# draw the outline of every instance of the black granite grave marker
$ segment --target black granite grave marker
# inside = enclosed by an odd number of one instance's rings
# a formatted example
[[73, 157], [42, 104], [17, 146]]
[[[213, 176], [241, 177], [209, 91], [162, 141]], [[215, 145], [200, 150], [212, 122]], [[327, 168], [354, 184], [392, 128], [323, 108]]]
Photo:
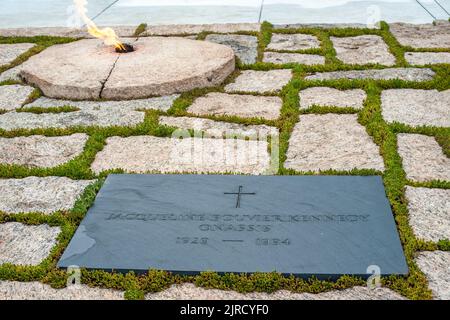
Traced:
[[194, 175], [109, 175], [93, 204], [57, 265], [63, 268], [73, 265], [91, 269], [144, 272], [150, 269], [160, 269], [183, 274], [193, 274], [203, 271], [246, 273], [275, 271], [305, 277], [313, 275], [321, 279], [338, 277], [345, 274], [367, 277], [368, 266], [379, 266], [382, 275], [407, 274], [408, 270], [391, 210], [384, 189], [381, 178], [377, 176], [246, 176]]

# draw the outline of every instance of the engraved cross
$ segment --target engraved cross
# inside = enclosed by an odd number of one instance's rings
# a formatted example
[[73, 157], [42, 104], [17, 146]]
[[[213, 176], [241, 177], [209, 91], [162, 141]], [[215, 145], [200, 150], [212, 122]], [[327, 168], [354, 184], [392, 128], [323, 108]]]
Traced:
[[253, 195], [257, 194], [253, 192], [251, 193], [246, 193], [242, 192], [243, 186], [239, 186], [238, 191], [239, 192], [224, 192], [224, 194], [229, 195], [237, 195], [236, 208], [240, 208], [241, 196], [242, 195]]

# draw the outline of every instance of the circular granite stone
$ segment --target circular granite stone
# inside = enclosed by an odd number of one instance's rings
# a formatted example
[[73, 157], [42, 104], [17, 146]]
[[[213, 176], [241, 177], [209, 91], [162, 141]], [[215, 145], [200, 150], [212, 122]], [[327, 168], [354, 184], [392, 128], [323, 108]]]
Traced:
[[124, 42], [134, 45], [135, 51], [123, 54], [115, 53], [114, 48], [106, 46], [100, 41], [96, 39], [89, 39], [50, 47], [39, 54], [30, 58], [24, 65], [21, 75], [26, 82], [38, 86], [46, 96], [54, 98], [77, 99], [125, 99], [142, 98], [188, 91], [197, 88], [214, 86], [221, 83], [234, 71], [235, 65], [234, 51], [229, 47], [208, 42], [172, 37], [149, 37], [137, 39], [124, 39]]

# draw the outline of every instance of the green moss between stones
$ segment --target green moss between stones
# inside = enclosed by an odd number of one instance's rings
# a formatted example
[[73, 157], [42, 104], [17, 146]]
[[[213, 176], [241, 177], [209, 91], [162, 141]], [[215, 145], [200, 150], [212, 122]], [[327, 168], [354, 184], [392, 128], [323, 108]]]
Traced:
[[[258, 35], [258, 63], [251, 65], [236, 64], [240, 70], [268, 70], [276, 68], [292, 68], [294, 77], [279, 94], [283, 101], [280, 118], [274, 121], [259, 119], [245, 119], [237, 117], [204, 117], [211, 119], [246, 124], [263, 124], [275, 126], [280, 130], [280, 166], [278, 175], [316, 174], [311, 172], [297, 172], [283, 168], [292, 129], [304, 113], [357, 113], [359, 123], [363, 125], [379, 147], [385, 166], [385, 171], [382, 175], [410, 271], [407, 277], [387, 277], [382, 279], [383, 284], [410, 299], [431, 299], [431, 292], [428, 287], [426, 278], [414, 262], [415, 255], [421, 250], [450, 250], [450, 240], [445, 240], [435, 243], [420, 240], [415, 237], [408, 222], [407, 201], [404, 193], [405, 185], [450, 188], [449, 182], [433, 181], [424, 185], [407, 181], [397, 149], [397, 134], [403, 132], [426, 134], [435, 137], [446, 155], [450, 157], [450, 129], [430, 127], [413, 128], [400, 124], [388, 124], [382, 119], [380, 95], [382, 90], [393, 88], [435, 89], [442, 90], [450, 89], [450, 65], [438, 65], [431, 67], [436, 73], [435, 79], [425, 82], [357, 80], [307, 81], [303, 78], [310, 73], [342, 70], [384, 68], [379, 65], [353, 66], [344, 64], [337, 59], [330, 37], [341, 37], [374, 34], [381, 36], [387, 44], [391, 53], [396, 57], [396, 67], [408, 66], [403, 52], [416, 50], [400, 45], [383, 21], [379, 29], [334, 28], [330, 29], [305, 28], [276, 30], [277, 33], [306, 33], [316, 35], [321, 41], [321, 48], [313, 51], [326, 57], [326, 63], [322, 66], [307, 66], [295, 64], [276, 65], [260, 62], [274, 30], [270, 23], [264, 21]], [[67, 273], [56, 268], [56, 263], [80, 222], [93, 202], [107, 174], [113, 172], [123, 172], [123, 170], [111, 170], [96, 176], [89, 168], [97, 152], [102, 150], [109, 136], [153, 135], [163, 137], [172, 135], [174, 128], [159, 125], [158, 117], [162, 115], [188, 116], [187, 109], [197, 97], [213, 92], [224, 92], [223, 87], [240, 74], [238, 69], [222, 86], [183, 93], [168, 112], [146, 111], [144, 122], [134, 127], [87, 128], [16, 130], [8, 132], [0, 130], [0, 137], [26, 136], [36, 134], [55, 136], [84, 132], [90, 136], [80, 157], [58, 167], [49, 169], [32, 169], [21, 166], [0, 165], [0, 178], [19, 178], [32, 175], [41, 176], [65, 176], [75, 179], [100, 179], [88, 187], [73, 209], [68, 212], [58, 212], [49, 216], [36, 213], [9, 215], [0, 212], [0, 222], [16, 221], [28, 224], [46, 223], [61, 227], [62, 231], [50, 256], [38, 266], [17, 266], [6, 264], [0, 266], [0, 280], [39, 281], [60, 289], [66, 285]], [[277, 273], [231, 274], [220, 275], [213, 272], [203, 272], [196, 276], [180, 276], [163, 271], [151, 270], [142, 276], [132, 273], [124, 274], [82, 270], [82, 282], [88, 285], [123, 290], [127, 299], [143, 299], [146, 293], [157, 292], [177, 283], [190, 282], [202, 287], [247, 292], [272, 292], [283, 289], [299, 292], [317, 293], [332, 290], [339, 290], [358, 285], [365, 285], [365, 280], [343, 275], [338, 281], [320, 281], [314, 278], [308, 280], [292, 277], [284, 277]], [[315, 86], [328, 86], [340, 89], [360, 88], [366, 91], [367, 99], [362, 110], [331, 107], [324, 108], [315, 106], [307, 110], [299, 110], [299, 90]], [[75, 39], [48, 37], [20, 38], [0, 38], [0, 43], [35, 42], [37, 46], [7, 66], [0, 67], [0, 72], [19, 64], [34, 54], [53, 44], [70, 42]], [[373, 170], [355, 170], [343, 172], [328, 170], [320, 173], [325, 175], [338, 174], [356, 175], [381, 174]], [[198, 39], [204, 39], [208, 33], [200, 33]], [[447, 49], [434, 49], [425, 51], [450, 51]], [[144, 27], [138, 26], [139, 31]]]

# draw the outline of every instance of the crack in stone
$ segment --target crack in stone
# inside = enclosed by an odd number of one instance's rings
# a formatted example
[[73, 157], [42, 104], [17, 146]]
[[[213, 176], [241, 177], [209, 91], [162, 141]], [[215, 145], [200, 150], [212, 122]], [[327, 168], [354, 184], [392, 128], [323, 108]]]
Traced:
[[120, 58], [120, 54], [114, 62], [109, 73], [104, 81], [101, 81], [101, 85], [102, 85], [99, 93], [99, 97], [100, 99], [102, 98], [102, 94], [104, 90], [105, 86], [113, 71], [114, 70], [117, 63]]
[[[104, 81], [100, 81], [101, 85], [102, 85], [99, 94], [99, 99], [102, 99], [102, 95], [107, 82], [112, 74], [118, 61], [122, 55], [123, 54], [119, 54], [119, 55], [115, 61], [114, 62], [109, 73]], [[137, 42], [139, 39], [139, 37], [138, 36], [135, 40], [134, 38], [133, 44]]]

